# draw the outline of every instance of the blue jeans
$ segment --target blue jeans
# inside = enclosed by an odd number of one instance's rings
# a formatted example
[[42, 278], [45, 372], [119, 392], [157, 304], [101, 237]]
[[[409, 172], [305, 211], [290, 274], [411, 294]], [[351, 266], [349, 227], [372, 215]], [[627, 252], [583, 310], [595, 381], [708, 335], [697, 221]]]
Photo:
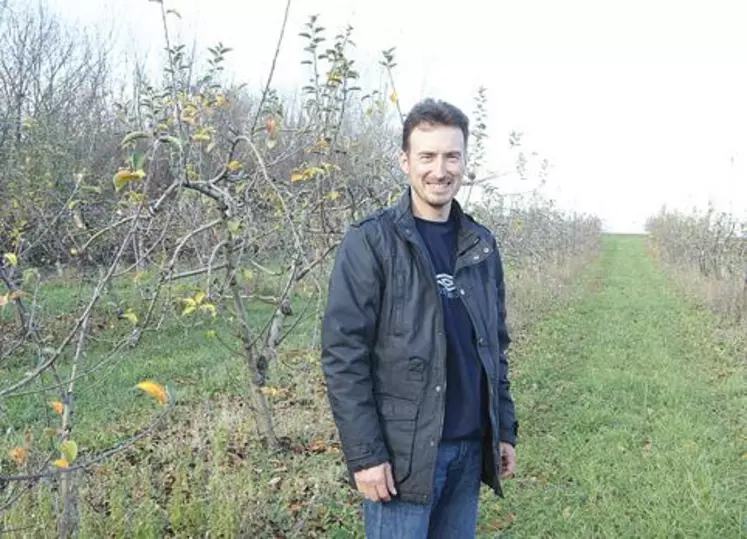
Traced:
[[473, 539], [476, 534], [478, 504], [481, 482], [481, 442], [477, 441], [443, 442], [439, 449], [434, 478], [434, 489], [431, 503], [427, 504], [404, 502], [394, 498], [388, 502], [373, 502], [364, 499], [364, 520], [367, 539]]

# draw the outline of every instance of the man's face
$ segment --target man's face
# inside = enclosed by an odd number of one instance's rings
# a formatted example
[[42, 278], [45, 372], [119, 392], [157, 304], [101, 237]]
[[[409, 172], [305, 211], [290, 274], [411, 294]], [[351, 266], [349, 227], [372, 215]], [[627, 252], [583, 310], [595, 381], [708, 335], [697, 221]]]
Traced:
[[400, 154], [400, 164], [403, 171], [408, 175], [413, 197], [413, 203], [427, 210], [429, 208], [438, 211], [448, 206], [457, 194], [461, 185], [465, 167], [465, 140], [462, 132], [458, 127], [452, 126], [421, 124], [411, 131], [409, 139], [409, 151]]

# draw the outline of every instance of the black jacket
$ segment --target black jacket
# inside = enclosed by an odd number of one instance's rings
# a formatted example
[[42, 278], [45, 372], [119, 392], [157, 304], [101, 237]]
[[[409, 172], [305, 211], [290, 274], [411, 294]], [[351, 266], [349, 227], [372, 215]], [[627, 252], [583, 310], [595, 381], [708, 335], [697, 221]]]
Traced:
[[[442, 321], [442, 303], [427, 258], [428, 254], [415, 227], [408, 190], [396, 205], [380, 211], [352, 225], [345, 234], [334, 261], [322, 329], [322, 364], [331, 409], [339, 432], [350, 484], [354, 486], [353, 472], [390, 461], [400, 500], [430, 502], [436, 457], [444, 419], [447, 344]], [[458, 252], [454, 278], [475, 327], [476, 344], [488, 381], [490, 426], [484, 441], [482, 481], [502, 497], [499, 475], [499, 440], [515, 444], [518, 425], [510, 392], [506, 351], [510, 342], [507, 330], [503, 268], [497, 245], [491, 231], [475, 222], [454, 200], [459, 225]]]

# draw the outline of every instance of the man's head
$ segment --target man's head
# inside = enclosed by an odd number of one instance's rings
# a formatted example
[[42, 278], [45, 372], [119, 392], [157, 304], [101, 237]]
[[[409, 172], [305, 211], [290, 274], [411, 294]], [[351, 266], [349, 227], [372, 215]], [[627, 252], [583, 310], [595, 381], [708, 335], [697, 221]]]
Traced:
[[409, 179], [412, 194], [413, 210], [421, 216], [430, 219], [444, 219], [448, 217], [451, 204], [460, 187], [465, 169], [467, 140], [469, 135], [469, 121], [466, 115], [458, 108], [446, 102], [427, 99], [417, 104], [409, 113], [404, 123], [400, 166]]

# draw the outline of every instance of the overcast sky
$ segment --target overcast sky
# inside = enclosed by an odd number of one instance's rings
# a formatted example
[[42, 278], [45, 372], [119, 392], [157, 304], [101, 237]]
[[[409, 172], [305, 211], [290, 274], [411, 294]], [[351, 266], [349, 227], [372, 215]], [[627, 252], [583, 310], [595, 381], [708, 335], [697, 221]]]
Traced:
[[[545, 191], [560, 207], [600, 215], [611, 231], [641, 231], [645, 218], [664, 204], [686, 210], [712, 202], [719, 208], [747, 217], [747, 0], [515, 0], [505, 1], [463, 0], [441, 4], [433, 0], [293, 0], [285, 45], [280, 56], [276, 81], [283, 88], [297, 87], [305, 81], [300, 32], [309, 15], [318, 13], [324, 26], [337, 32], [349, 23], [354, 27], [357, 63], [373, 67], [382, 49], [397, 46], [396, 85], [404, 109], [426, 95], [447, 99], [471, 113], [477, 87], [486, 86], [489, 100], [489, 156], [492, 167], [505, 170], [508, 160], [506, 140], [510, 130], [524, 131], [526, 148], [548, 158], [553, 166]], [[166, 0], [167, 6], [179, 10], [183, 20], [172, 18], [185, 38], [209, 45], [219, 40], [234, 49], [229, 64], [237, 79], [258, 86], [267, 78], [286, 0]], [[142, 0], [50, 0], [79, 24], [115, 24], [119, 39], [129, 39], [133, 46], [157, 56], [163, 44], [158, 4]], [[522, 186], [507, 179], [502, 187], [511, 192]]]

